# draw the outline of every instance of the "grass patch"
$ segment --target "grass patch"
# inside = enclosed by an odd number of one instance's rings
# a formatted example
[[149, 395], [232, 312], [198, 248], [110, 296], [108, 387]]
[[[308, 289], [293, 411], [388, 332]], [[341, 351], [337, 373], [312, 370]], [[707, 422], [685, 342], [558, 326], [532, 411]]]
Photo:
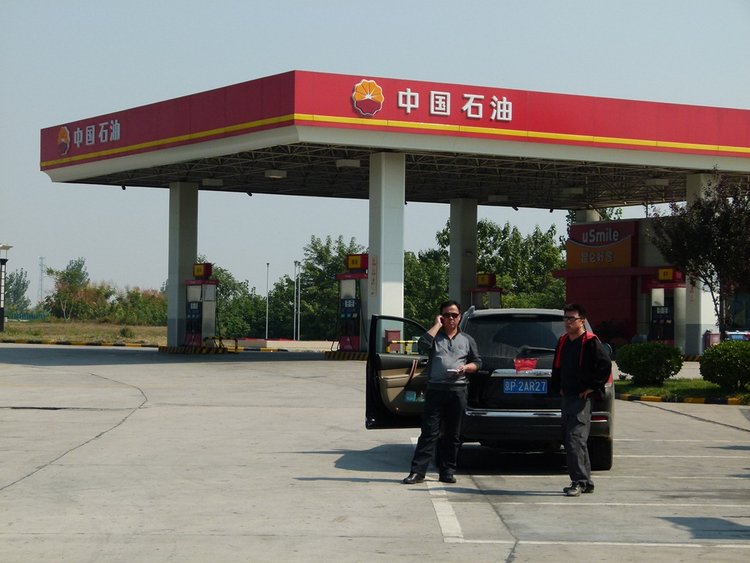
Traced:
[[166, 346], [167, 336], [167, 327], [139, 326], [89, 322], [39, 321], [20, 322], [16, 321], [6, 321], [4, 331], [0, 335], [0, 341], [7, 340], [28, 340], [59, 342], [113, 343], [124, 344], [138, 344]]
[[614, 381], [616, 392], [625, 394], [655, 396], [661, 397], [668, 401], [678, 401], [689, 397], [709, 399], [724, 398], [738, 398], [742, 404], [750, 404], [750, 393], [729, 393], [724, 391], [716, 384], [700, 379], [667, 379], [661, 387], [653, 386], [635, 386], [631, 380], [618, 380]]

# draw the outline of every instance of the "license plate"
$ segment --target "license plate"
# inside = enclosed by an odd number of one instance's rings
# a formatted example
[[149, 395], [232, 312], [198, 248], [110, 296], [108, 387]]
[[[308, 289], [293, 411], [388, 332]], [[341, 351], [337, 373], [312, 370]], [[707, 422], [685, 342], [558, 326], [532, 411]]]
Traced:
[[547, 394], [547, 385], [548, 381], [545, 379], [519, 378], [508, 378], [503, 380], [503, 390], [505, 394], [523, 393], [536, 394]]

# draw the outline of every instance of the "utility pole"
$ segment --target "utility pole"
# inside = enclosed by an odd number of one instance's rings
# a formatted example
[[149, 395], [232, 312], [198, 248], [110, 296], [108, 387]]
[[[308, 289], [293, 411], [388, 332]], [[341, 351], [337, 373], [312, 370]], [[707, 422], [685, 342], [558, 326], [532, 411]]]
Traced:
[[300, 264], [297, 277], [297, 340], [301, 340], [301, 285], [301, 279], [302, 269]]
[[270, 302], [269, 295], [269, 272], [270, 264], [268, 261], [266, 264], [267, 268], [266, 285], [266, 317], [265, 336], [266, 342], [268, 339], [269, 314], [269, 300]]
[[13, 246], [5, 244], [0, 244], [0, 332], [4, 332], [5, 314], [5, 286], [6, 278], [7, 252]]
[[298, 287], [299, 277], [298, 270], [300, 265], [300, 261], [294, 260], [294, 295], [293, 318], [293, 340], [299, 340], [298, 334], [299, 330], [298, 317], [299, 304], [298, 297]]
[[44, 298], [44, 289], [43, 289], [45, 273], [45, 257], [40, 257], [39, 260], [40, 273], [39, 286], [38, 299], [38, 303], [42, 302]]

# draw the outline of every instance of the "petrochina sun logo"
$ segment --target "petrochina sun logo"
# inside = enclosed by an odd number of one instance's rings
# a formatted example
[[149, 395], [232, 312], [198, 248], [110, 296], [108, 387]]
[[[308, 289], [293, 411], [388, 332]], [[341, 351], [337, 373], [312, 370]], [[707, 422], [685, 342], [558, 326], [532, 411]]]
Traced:
[[352, 97], [354, 106], [361, 115], [369, 117], [373, 116], [382, 109], [384, 98], [382, 89], [375, 81], [362, 79], [359, 83], [355, 85]]
[[60, 156], [64, 156], [68, 154], [70, 147], [70, 135], [69, 130], [67, 126], [61, 126], [58, 132], [57, 139], [57, 145]]

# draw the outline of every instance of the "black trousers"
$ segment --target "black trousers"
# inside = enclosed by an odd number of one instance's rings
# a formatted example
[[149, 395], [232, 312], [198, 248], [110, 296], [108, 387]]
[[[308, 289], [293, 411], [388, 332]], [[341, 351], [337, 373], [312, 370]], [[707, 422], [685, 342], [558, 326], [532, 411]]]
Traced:
[[456, 469], [460, 440], [461, 421], [467, 404], [467, 386], [447, 386], [442, 388], [438, 387], [428, 388], [425, 399], [425, 408], [423, 413], [421, 433], [414, 454], [411, 465], [411, 472], [424, 476], [434, 455], [437, 443], [437, 464], [440, 475], [453, 475]]
[[591, 424], [592, 401], [590, 397], [583, 399], [577, 396], [564, 396], [562, 400], [562, 423], [564, 435], [564, 443], [569, 474], [572, 482], [578, 482], [593, 485], [591, 478], [591, 467], [587, 445]]

